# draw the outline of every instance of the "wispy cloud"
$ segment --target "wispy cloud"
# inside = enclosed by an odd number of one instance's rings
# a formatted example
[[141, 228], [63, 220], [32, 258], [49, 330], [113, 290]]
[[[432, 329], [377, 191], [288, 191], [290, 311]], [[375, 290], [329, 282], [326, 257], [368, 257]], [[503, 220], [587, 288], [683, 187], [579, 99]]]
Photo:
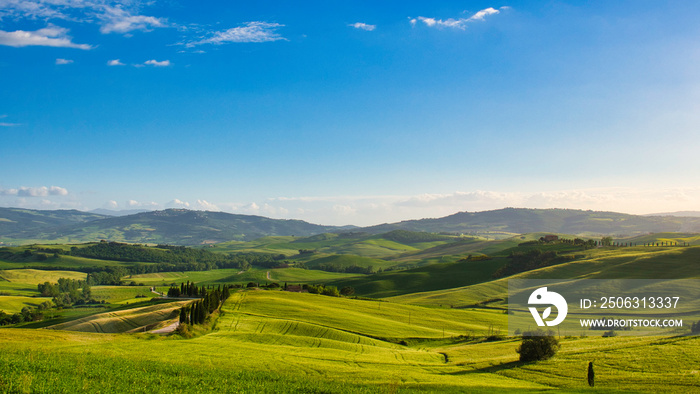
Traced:
[[208, 211], [220, 211], [220, 208], [216, 205], [205, 200], [198, 199], [196, 202], [195, 206], [200, 209]]
[[0, 30], [0, 45], [16, 47], [37, 46], [75, 48], [85, 50], [89, 50], [93, 48], [91, 45], [83, 44], [77, 44], [72, 42], [72, 38], [67, 35], [68, 29], [50, 25], [48, 27], [34, 31], [26, 31], [20, 30], [9, 32]]
[[134, 30], [149, 31], [155, 28], [170, 26], [166, 19], [139, 14], [142, 7], [154, 3], [150, 1], [128, 0], [0, 0], [0, 17], [7, 16], [15, 19], [50, 20], [60, 19], [70, 21], [88, 23], [95, 23], [101, 25], [100, 30], [103, 34], [114, 33], [126, 34]]
[[69, 194], [67, 189], [63, 188], [64, 187], [52, 186], [48, 187], [44, 186], [40, 187], [25, 187], [23, 186], [16, 189], [0, 189], [0, 195], [5, 196], [33, 197], [60, 196], [64, 196]]
[[[441, 217], [464, 211], [482, 211], [498, 209], [507, 207], [583, 209], [641, 214], [651, 213], [660, 211], [658, 207], [663, 206], [663, 212], [694, 210], [700, 197], [700, 188], [690, 188], [654, 189], [632, 188], [599, 188], [529, 192], [491, 191], [487, 190], [461, 191], [450, 193], [429, 193], [403, 196], [393, 195], [358, 196], [332, 196], [280, 197], [269, 199], [265, 205], [267, 212], [272, 212], [273, 217], [288, 218], [288, 212], [294, 212], [293, 217], [315, 223], [343, 225], [349, 224], [368, 225], [412, 219]], [[231, 209], [243, 213], [250, 210], [240, 203]]]
[[[410, 19], [411, 24], [415, 26], [419, 21], [429, 27], [450, 28], [465, 30], [468, 24], [477, 21], [484, 21], [487, 16], [501, 13], [498, 9], [490, 7], [479, 11], [472, 15], [466, 18], [460, 18], [456, 19], [452, 18], [445, 20], [428, 17], [419, 16], [419, 17]], [[501, 7], [500, 10], [508, 9], [510, 7]]]
[[129, 200], [126, 202], [126, 206], [130, 208], [156, 208], [160, 206], [160, 205], [154, 202], [141, 202], [131, 199], [133, 200]]
[[167, 23], [165, 19], [151, 16], [139, 15], [134, 15], [131, 11], [118, 7], [113, 7], [105, 6], [103, 11], [99, 16], [103, 23], [100, 29], [103, 34], [114, 33], [128, 33], [136, 30], [145, 31], [151, 31], [153, 28], [166, 27]]
[[165, 204], [166, 208], [189, 208], [191, 203], [177, 199], [175, 199]]
[[57, 58], [55, 62], [56, 65], [65, 65], [73, 63], [74, 61], [72, 60], [60, 58]]
[[[19, 126], [22, 124], [17, 123], [1, 122], [0, 123], [0, 127], [12, 127]], [[4, 114], [2, 114], [1, 116], [0, 114], [0, 119], [2, 119], [7, 118], [8, 115]]]
[[108, 66], [122, 66], [126, 65], [119, 60], [121, 59], [112, 59], [114, 60], [109, 60], [107, 63]]
[[155, 67], [166, 67], [171, 65], [170, 61], [169, 60], [157, 61], [153, 59], [145, 62], [143, 63], [146, 65], [151, 65]]
[[196, 41], [190, 42], [185, 44], [186, 47], [192, 47], [205, 44], [213, 44], [218, 45], [228, 43], [257, 43], [277, 41], [286, 39], [276, 32], [277, 29], [286, 25], [275, 23], [261, 22], [255, 21], [253, 22], [248, 22], [242, 26], [229, 29], [224, 31], [214, 32], [207, 37]]
[[347, 25], [354, 28], [368, 31], [372, 31], [376, 29], [376, 25], [373, 25], [360, 22], [358, 22], [356, 23]]

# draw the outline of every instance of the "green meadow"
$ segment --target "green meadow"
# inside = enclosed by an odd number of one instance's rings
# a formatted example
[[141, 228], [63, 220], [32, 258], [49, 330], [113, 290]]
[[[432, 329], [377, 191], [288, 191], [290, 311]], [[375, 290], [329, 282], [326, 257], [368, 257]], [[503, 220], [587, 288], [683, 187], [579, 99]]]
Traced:
[[132, 281], [150, 286], [168, 286], [173, 283], [179, 284], [187, 281], [202, 285], [240, 284], [244, 285], [250, 282], [263, 284], [272, 282], [296, 284], [303, 283], [322, 283], [345, 278], [356, 277], [358, 274], [352, 274], [328, 272], [295, 268], [266, 269], [254, 267], [246, 270], [230, 269], [222, 269], [207, 271], [168, 272], [133, 275], [128, 276], [123, 279], [128, 282]]
[[[550, 360], [526, 363], [518, 361], [519, 337], [507, 337], [507, 279], [641, 278], [700, 278], [700, 247], [611, 247], [584, 249], [565, 244], [517, 246], [543, 235], [529, 234], [495, 240], [473, 237], [432, 236], [401, 231], [388, 236], [354, 235], [345, 239], [327, 234], [311, 237], [269, 237], [253, 242], [232, 242], [210, 248], [224, 254], [233, 250], [282, 251], [311, 269], [326, 264], [338, 267], [370, 265], [388, 270], [370, 275], [330, 272], [292, 267], [148, 273], [123, 276], [124, 286], [92, 286], [92, 296], [103, 304], [46, 311], [44, 320], [0, 328], [0, 392], [126, 392], [361, 393], [434, 392], [438, 393], [545, 392], [694, 392], [700, 385], [700, 341], [687, 327], [670, 337], [560, 337], [560, 350]], [[193, 328], [194, 337], [148, 333], [177, 323], [180, 308], [192, 300], [157, 299], [150, 287], [166, 292], [170, 284], [188, 282], [201, 285], [288, 283], [351, 286], [360, 297], [338, 297], [252, 288], [235, 292], [205, 325]], [[5, 261], [0, 277], [0, 309], [10, 314], [51, 299], [38, 297], [37, 284], [62, 278], [84, 279], [87, 274], [69, 269], [131, 264], [61, 255], [40, 262], [61, 270], [43, 270], [39, 262]], [[496, 279], [493, 274], [508, 261], [510, 253], [535, 249], [551, 250], [571, 258], [556, 264]], [[584, 376], [591, 360], [596, 368], [596, 388], [589, 388]], [[692, 240], [688, 234], [658, 234], [658, 239]], [[309, 256], [298, 251], [314, 249]]]
[[[486, 310], [452, 310], [275, 291], [252, 290], [235, 293], [225, 304], [211, 330], [191, 339], [150, 334], [100, 334], [54, 330], [2, 329], [0, 340], [0, 388], [6, 392], [62, 392], [77, 388], [85, 392], [127, 391], [132, 392], [313, 392], [383, 393], [406, 392], [540, 392], [554, 390], [568, 392], [693, 392], [699, 385], [700, 341], [697, 337], [593, 338], [561, 338], [561, 350], [550, 360], [533, 363], [521, 363], [515, 350], [519, 342], [516, 338], [495, 337], [489, 341], [490, 325], [504, 324], [505, 314]], [[589, 360], [596, 366], [596, 389], [590, 389], [584, 379]]]
[[700, 247], [624, 247], [618, 248], [612, 247], [576, 252], [578, 258], [570, 262], [521, 273], [508, 277], [465, 286], [441, 290], [418, 292], [388, 298], [394, 301], [422, 305], [451, 305], [457, 306], [471, 305], [485, 301], [497, 299], [496, 305], [503, 305], [508, 293], [507, 279], [618, 279], [622, 278], [637, 279], [669, 279], [700, 278]]

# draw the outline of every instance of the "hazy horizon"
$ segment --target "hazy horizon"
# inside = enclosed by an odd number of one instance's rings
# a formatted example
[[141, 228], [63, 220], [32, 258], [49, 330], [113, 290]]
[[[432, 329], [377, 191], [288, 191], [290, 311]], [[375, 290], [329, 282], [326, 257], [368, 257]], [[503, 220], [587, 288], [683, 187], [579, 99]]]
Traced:
[[[335, 223], [335, 224], [319, 222], [315, 222], [293, 217], [277, 217], [263, 214], [234, 212], [228, 211], [186, 207], [170, 207], [146, 209], [145, 208], [135, 209], [118, 209], [98, 208], [87, 210], [78, 210], [87, 213], [94, 213], [117, 217], [149, 212], [162, 211], [170, 209], [235, 214], [248, 215], [266, 217], [274, 219], [291, 220], [303, 220], [313, 224], [322, 225], [344, 226], [367, 227], [378, 225], [407, 221], [427, 219], [437, 219], [464, 212], [475, 213], [504, 210], [505, 209], [530, 209], [534, 210], [539, 209], [550, 210], [575, 210], [601, 212], [611, 212], [624, 214], [624, 212], [609, 211], [601, 210], [587, 210], [576, 208], [560, 208], [556, 207], [548, 208], [539, 208], [517, 207], [506, 206], [506, 207], [473, 211], [456, 211], [440, 216], [410, 217], [399, 219], [389, 222], [364, 223], [360, 225], [352, 223]], [[675, 211], [673, 212], [654, 212], [638, 215], [642, 216], [665, 216], [688, 217], [700, 217], [700, 211]], [[11, 207], [3, 207], [13, 209], [29, 209], [31, 208]], [[57, 210], [74, 210], [74, 208], [60, 208]]]

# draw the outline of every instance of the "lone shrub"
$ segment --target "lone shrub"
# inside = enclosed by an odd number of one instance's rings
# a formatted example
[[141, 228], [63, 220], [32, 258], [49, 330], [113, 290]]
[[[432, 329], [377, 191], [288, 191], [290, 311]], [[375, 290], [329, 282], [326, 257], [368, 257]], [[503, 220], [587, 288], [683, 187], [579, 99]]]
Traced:
[[553, 357], [560, 347], [558, 340], [554, 336], [554, 332], [550, 330], [547, 332], [539, 329], [535, 331], [529, 331], [523, 332], [522, 341], [516, 352], [520, 354], [520, 361], [534, 361], [545, 360]]

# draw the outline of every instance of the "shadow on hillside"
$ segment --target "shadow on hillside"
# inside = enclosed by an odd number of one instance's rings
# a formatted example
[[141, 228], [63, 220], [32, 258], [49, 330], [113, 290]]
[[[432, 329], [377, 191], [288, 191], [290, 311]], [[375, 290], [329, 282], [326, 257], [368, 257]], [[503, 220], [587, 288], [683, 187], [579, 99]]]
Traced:
[[525, 365], [530, 364], [526, 362], [517, 361], [513, 361], [498, 365], [494, 365], [478, 368], [461, 371], [445, 373], [448, 375], [456, 376], [473, 374], [478, 373], [495, 373], [500, 371], [513, 369]]

